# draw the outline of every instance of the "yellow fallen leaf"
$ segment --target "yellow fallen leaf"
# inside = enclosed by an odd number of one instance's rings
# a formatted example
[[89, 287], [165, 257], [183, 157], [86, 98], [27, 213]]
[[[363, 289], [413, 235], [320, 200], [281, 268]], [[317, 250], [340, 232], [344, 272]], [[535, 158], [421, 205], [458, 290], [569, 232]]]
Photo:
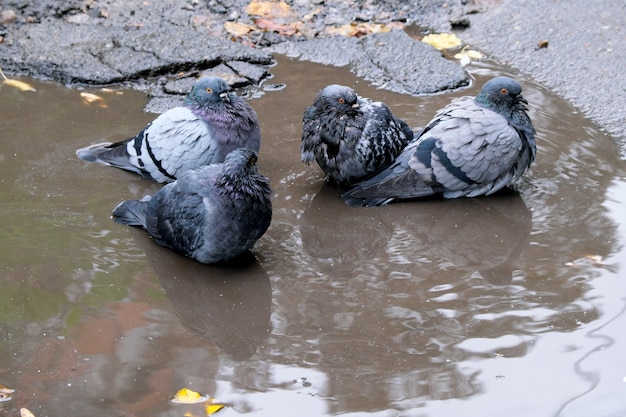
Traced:
[[25, 82], [17, 80], [11, 79], [5, 79], [4, 81], [3, 79], [3, 84], [16, 88], [21, 91], [30, 91], [34, 92], [37, 90], [29, 84]]
[[21, 417], [35, 417], [33, 413], [29, 410], [26, 408], [21, 408], [20, 411]]
[[426, 36], [421, 41], [430, 45], [439, 50], [446, 49], [454, 48], [460, 46], [462, 43], [460, 39], [456, 35], [447, 33], [443, 33], [439, 34], [430, 34]]
[[389, 32], [393, 26], [383, 24], [369, 23], [353, 23], [335, 27], [329, 27], [325, 29], [325, 32], [335, 35], [340, 35], [348, 37], [359, 37], [374, 33]]
[[0, 393], [11, 393], [15, 392], [15, 389], [10, 388], [5, 386], [1, 384], [0, 385]]
[[171, 403], [178, 404], [192, 404], [201, 403], [209, 400], [209, 396], [200, 394], [200, 393], [194, 391], [187, 388], [181, 388], [176, 394], [170, 401]]
[[80, 95], [84, 104], [89, 105], [94, 104], [101, 108], [108, 108], [108, 106], [106, 102], [105, 102], [103, 98], [95, 94], [82, 92], [81, 91]]
[[222, 404], [212, 403], [208, 403], [205, 408], [206, 416], [210, 416], [218, 412], [224, 408], [225, 406]]
[[460, 60], [464, 58], [462, 57], [466, 57], [470, 59], [478, 60], [483, 58], [484, 56], [481, 52], [469, 49], [466, 45], [459, 53], [455, 54], [454, 58]]
[[6, 77], [1, 68], [0, 69], [0, 75], [3, 79], [2, 83], [17, 88], [21, 91], [36, 91], [36, 89], [29, 84], [25, 82], [17, 80], [10, 79]]
[[252, 29], [251, 27], [247, 25], [228, 21], [224, 23], [224, 29], [230, 34], [239, 37], [241, 37], [245, 35], [251, 31]]
[[246, 8], [247, 14], [252, 15], [261, 16], [267, 18], [284, 18], [289, 16], [291, 12], [291, 7], [286, 3], [282, 1], [277, 2], [267, 1], [251, 1]]

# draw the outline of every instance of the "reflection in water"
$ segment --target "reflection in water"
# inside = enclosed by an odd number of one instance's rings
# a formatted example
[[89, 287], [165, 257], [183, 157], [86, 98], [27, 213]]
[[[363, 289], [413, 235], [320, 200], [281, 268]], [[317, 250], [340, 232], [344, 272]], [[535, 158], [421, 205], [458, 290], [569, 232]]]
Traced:
[[240, 266], [203, 266], [152, 243], [142, 231], [119, 227], [110, 220], [110, 211], [119, 201], [154, 193], [149, 184], [127, 174], [79, 162], [73, 151], [82, 144], [108, 140], [139, 129], [155, 117], [139, 111], [146, 99], [138, 94], [106, 94], [108, 110], [84, 106], [77, 91], [39, 82], [35, 94], [2, 89], [0, 131], [11, 140], [0, 141], [1, 266], [0, 273], [0, 382], [17, 389], [13, 400], [1, 405], [11, 416], [25, 405], [39, 416], [182, 416], [166, 400], [185, 384], [235, 404], [235, 411], [252, 415], [318, 417], [322, 415], [420, 416], [467, 415], [523, 417], [590, 416], [601, 402], [614, 416], [623, 410], [623, 350], [624, 258], [624, 163], [606, 137], [565, 103], [538, 85], [520, 76], [537, 132], [538, 158], [516, 192], [482, 199], [449, 201], [431, 200], [367, 209], [346, 207], [338, 198], [341, 190], [324, 184], [320, 171], [303, 165], [298, 155], [303, 110], [328, 80], [355, 87], [364, 95], [386, 102], [413, 128], [421, 126], [454, 97], [473, 93], [489, 76], [515, 75], [481, 62], [468, 67], [477, 81], [470, 89], [444, 95], [412, 97], [388, 93], [355, 79], [348, 71], [279, 57], [272, 81], [286, 86], [279, 91], [265, 91], [251, 100], [262, 122], [263, 142], [259, 162], [273, 183], [275, 211], [271, 227], [254, 248], [261, 261]]
[[[478, 271], [484, 279], [493, 284], [505, 285], [511, 282], [515, 263], [529, 243], [532, 226], [532, 214], [518, 193], [507, 190], [489, 198], [478, 198], [447, 201], [441, 200], [424, 202], [418, 205], [407, 203], [394, 208], [394, 224], [397, 230], [399, 244], [411, 245], [414, 251], [427, 262], [439, 265], [443, 263], [468, 272]], [[393, 246], [388, 249], [392, 254], [397, 251]]]
[[144, 233], [137, 229], [131, 229], [135, 240], [145, 251], [161, 284], [173, 306], [183, 325], [197, 334], [210, 340], [218, 346], [231, 358], [236, 361], [242, 361], [250, 358], [256, 351], [258, 346], [268, 338], [271, 330], [270, 320], [272, 293], [269, 278], [251, 252], [247, 252], [231, 262], [221, 265], [206, 265], [184, 257], [157, 245]]

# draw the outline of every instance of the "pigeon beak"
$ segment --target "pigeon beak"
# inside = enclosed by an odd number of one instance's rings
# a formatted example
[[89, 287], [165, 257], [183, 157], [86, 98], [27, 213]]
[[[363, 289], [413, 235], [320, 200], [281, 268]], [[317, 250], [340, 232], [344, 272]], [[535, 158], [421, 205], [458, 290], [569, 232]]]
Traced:
[[522, 96], [520, 95], [517, 97], [517, 101], [525, 104], [528, 105], [528, 104], [527, 100]]
[[224, 91], [226, 92], [222, 92], [219, 96], [223, 101], [230, 102], [230, 98], [228, 94], [228, 91]]
[[357, 103], [353, 103], [351, 107], [354, 109], [358, 109], [359, 108], [359, 104]]

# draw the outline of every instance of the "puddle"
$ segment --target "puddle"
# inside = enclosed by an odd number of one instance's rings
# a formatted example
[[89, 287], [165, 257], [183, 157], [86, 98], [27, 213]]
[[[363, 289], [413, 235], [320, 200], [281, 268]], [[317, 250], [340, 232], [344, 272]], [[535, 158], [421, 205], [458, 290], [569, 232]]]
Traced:
[[326, 416], [439, 416], [443, 415], [520, 416], [616, 416], [626, 412], [626, 335], [624, 267], [626, 226], [624, 164], [614, 143], [564, 102], [525, 77], [520, 78], [537, 133], [538, 157], [516, 193], [470, 200], [410, 202], [372, 209], [349, 208], [338, 200], [339, 191], [325, 184], [319, 168], [300, 163], [299, 148], [303, 112], [320, 88], [332, 82], [353, 85], [359, 94], [387, 102], [396, 114], [417, 130], [454, 97], [477, 92], [487, 78], [515, 73], [485, 63], [470, 68], [476, 84], [467, 90], [427, 97], [410, 97], [377, 90], [346, 70], [279, 58], [271, 83], [287, 85], [251, 101], [261, 119], [263, 139], [259, 166], [272, 179], [274, 216], [270, 229], [254, 248], [255, 259], [238, 270], [203, 266], [154, 245], [143, 232], [112, 223], [109, 212], [119, 201], [154, 192], [158, 186], [117, 170], [85, 163], [75, 158], [75, 149], [93, 142], [121, 139], [139, 130], [155, 116], [141, 111], [147, 100], [137, 92], [101, 93], [109, 108], [83, 104], [78, 91], [33, 81], [38, 92], [19, 92], [5, 86], [0, 92], [0, 199], [3, 239], [0, 245], [0, 383], [15, 389], [12, 400], [0, 404], [3, 415], [18, 416], [20, 407], [28, 407], [37, 417], [74, 415], [105, 416], [177, 416], [189, 412], [203, 416], [201, 408], [168, 404], [168, 399], [185, 386], [231, 404], [219, 415]]

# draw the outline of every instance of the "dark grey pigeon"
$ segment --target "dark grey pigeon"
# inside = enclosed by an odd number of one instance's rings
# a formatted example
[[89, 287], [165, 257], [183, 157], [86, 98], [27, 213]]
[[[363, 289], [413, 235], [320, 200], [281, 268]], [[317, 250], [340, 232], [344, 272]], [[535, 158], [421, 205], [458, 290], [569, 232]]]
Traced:
[[192, 169], [215, 163], [223, 162], [226, 155], [233, 150], [242, 147], [251, 149], [258, 153], [261, 137], [257, 114], [247, 102], [232, 92], [228, 84], [222, 78], [210, 76], [199, 79], [185, 100], [183, 106], [172, 108], [159, 116], [134, 137], [115, 143], [100, 143], [77, 151], [77, 156], [85, 161], [96, 162], [134, 172], [148, 179], [162, 183], [171, 182], [188, 169]]
[[441, 194], [445, 198], [470, 197], [492, 194], [516, 181], [524, 173], [536, 157], [535, 131], [527, 114], [527, 101], [521, 96], [522, 86], [514, 80], [506, 77], [497, 77], [487, 82], [476, 97], [461, 97], [437, 112], [434, 118], [402, 152], [391, 166], [341, 196], [345, 203], [356, 206], [373, 206], [386, 204], [394, 200], [409, 199]]
[[394, 116], [388, 106], [381, 102], [373, 102], [366, 98], [359, 97], [351, 87], [338, 85], [329, 85], [318, 94], [313, 104], [305, 109], [301, 147], [301, 160], [308, 164], [315, 160], [330, 180], [340, 185], [350, 185], [370, 177], [391, 164], [397, 156], [413, 137], [413, 133], [406, 123]]
[[257, 155], [254, 151], [247, 149], [238, 149], [228, 154], [224, 162], [186, 171], [176, 181], [166, 185], [152, 196], [147, 196], [140, 200], [130, 200], [120, 203], [112, 212], [113, 220], [118, 223], [134, 226], [141, 226], [161, 245], [207, 264], [233, 259], [247, 250], [265, 233], [270, 224], [272, 213], [269, 182], [268, 178], [259, 173], [256, 165]]

